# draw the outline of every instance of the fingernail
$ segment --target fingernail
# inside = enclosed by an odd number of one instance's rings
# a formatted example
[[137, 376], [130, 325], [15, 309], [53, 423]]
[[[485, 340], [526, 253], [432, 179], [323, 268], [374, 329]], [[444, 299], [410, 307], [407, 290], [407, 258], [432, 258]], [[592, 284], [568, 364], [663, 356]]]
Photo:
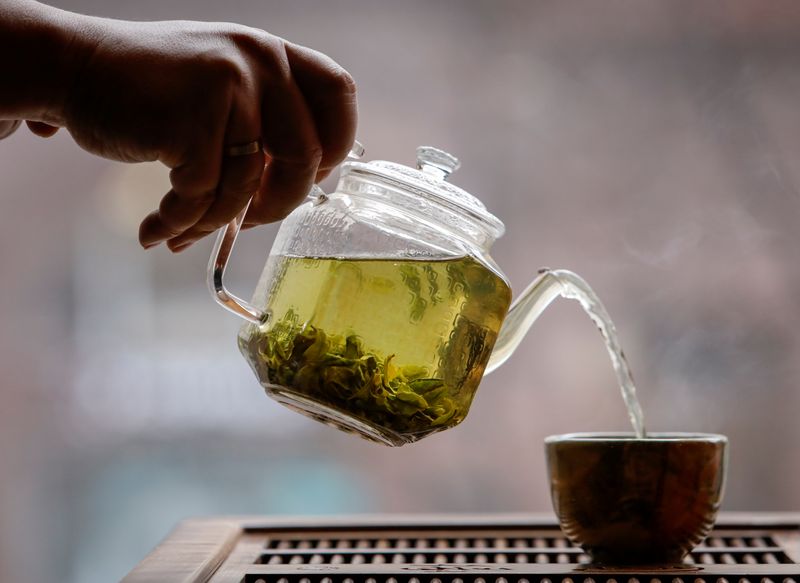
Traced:
[[177, 237], [166, 241], [167, 247], [172, 251], [179, 249], [191, 243], [192, 241], [181, 237]]
[[172, 247], [170, 247], [170, 250], [174, 253], [179, 253], [183, 251], [189, 247], [194, 243], [190, 242], [187, 242], [189, 243], [185, 243]]
[[164, 237], [142, 236], [140, 234], [140, 243], [143, 247], [148, 248], [158, 245], [168, 240], [168, 238]]

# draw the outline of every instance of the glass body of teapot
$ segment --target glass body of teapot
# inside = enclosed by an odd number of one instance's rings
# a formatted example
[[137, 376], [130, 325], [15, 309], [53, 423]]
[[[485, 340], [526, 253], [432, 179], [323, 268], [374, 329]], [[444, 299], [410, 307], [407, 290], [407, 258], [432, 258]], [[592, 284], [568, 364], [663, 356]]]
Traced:
[[[509, 311], [512, 296], [509, 284], [488, 253], [491, 245], [505, 228], [476, 198], [445, 180], [459, 161], [439, 149], [419, 147], [417, 169], [388, 162], [345, 161], [335, 193], [325, 194], [317, 188], [282, 224], [251, 302], [247, 303], [229, 294], [222, 283], [225, 265], [241, 221], [241, 216], [220, 234], [209, 268], [209, 282], [218, 301], [247, 320], [239, 332], [239, 347], [267, 393], [283, 404], [323, 422], [387, 445], [402, 445], [456, 425], [464, 419], [484, 372], [504, 362], [536, 315], [557, 295], [531, 288], [522, 296], [526, 307]], [[514, 326], [502, 325], [510, 314]]]

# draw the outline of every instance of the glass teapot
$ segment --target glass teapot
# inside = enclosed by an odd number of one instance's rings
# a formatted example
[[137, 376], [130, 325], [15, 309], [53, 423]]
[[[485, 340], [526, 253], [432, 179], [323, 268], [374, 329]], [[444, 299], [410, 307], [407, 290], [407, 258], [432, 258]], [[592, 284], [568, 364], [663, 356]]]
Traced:
[[460, 163], [454, 156], [433, 147], [417, 148], [417, 169], [386, 161], [359, 162], [363, 149], [356, 143], [349, 160], [342, 164], [336, 192], [327, 195], [318, 187], [282, 223], [251, 302], [246, 302], [229, 293], [222, 282], [226, 265], [246, 210], [220, 231], [209, 266], [209, 286], [218, 303], [246, 320], [238, 335], [239, 347], [267, 394], [287, 406], [320, 421], [387, 445], [400, 446], [456, 425], [464, 419], [482, 377], [506, 361], [534, 321], [561, 290], [545, 269], [512, 305], [509, 282], [489, 254], [492, 243], [504, 233], [504, 226], [476, 197], [446, 181]]

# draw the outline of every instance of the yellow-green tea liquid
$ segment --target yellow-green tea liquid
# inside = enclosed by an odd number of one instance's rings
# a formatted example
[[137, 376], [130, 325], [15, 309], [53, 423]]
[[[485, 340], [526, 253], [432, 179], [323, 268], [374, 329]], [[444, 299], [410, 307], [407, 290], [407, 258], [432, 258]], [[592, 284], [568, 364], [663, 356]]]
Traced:
[[272, 289], [266, 290], [268, 321], [262, 326], [246, 325], [240, 335], [240, 347], [266, 389], [289, 390], [321, 404], [402, 436], [401, 441], [412, 441], [431, 432], [453, 426], [463, 420], [482, 375], [511, 300], [511, 289], [500, 276], [469, 256], [435, 261], [281, 257], [273, 259]]

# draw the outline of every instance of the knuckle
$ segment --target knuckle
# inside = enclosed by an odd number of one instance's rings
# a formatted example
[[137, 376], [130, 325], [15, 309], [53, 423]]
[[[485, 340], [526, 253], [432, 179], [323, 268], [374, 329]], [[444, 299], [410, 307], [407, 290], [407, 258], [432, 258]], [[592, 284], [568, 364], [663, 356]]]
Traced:
[[188, 241], [195, 241], [205, 237], [211, 234], [229, 222], [221, 219], [204, 219], [189, 231], [180, 237]]
[[322, 98], [337, 97], [346, 97], [352, 99], [356, 92], [356, 84], [352, 75], [331, 57], [316, 50], [289, 43], [284, 43], [284, 47], [290, 60], [313, 90], [316, 95], [322, 94]]
[[257, 191], [260, 186], [261, 180], [261, 176], [245, 177], [241, 179], [224, 183], [221, 186], [221, 194], [226, 197], [234, 197], [241, 198], [251, 196]]
[[213, 199], [217, 186], [218, 177], [211, 172], [189, 171], [187, 168], [183, 167], [172, 171], [170, 176], [173, 189], [177, 197], [184, 199], [190, 199], [197, 202], [204, 202]]
[[260, 62], [267, 66], [267, 70], [273, 74], [279, 79], [287, 81], [291, 81], [292, 77], [290, 61], [287, 51], [287, 44], [283, 39], [277, 38], [267, 40], [262, 45], [262, 50], [260, 56]]
[[262, 77], [262, 81], [268, 85], [279, 86], [291, 83], [292, 76], [286, 49], [286, 42], [282, 39], [259, 29], [239, 25], [229, 36], [234, 45], [257, 64], [257, 69]]
[[217, 82], [222, 82], [228, 85], [237, 86], [243, 85], [247, 77], [243, 64], [239, 59], [232, 55], [220, 55], [214, 61], [214, 75]]
[[247, 53], [253, 53], [266, 50], [274, 49], [279, 39], [276, 37], [261, 29], [239, 24], [229, 24], [226, 33], [229, 40], [236, 46]]
[[316, 141], [312, 143], [299, 143], [294, 145], [294, 147], [285, 147], [283, 152], [273, 154], [273, 160], [275, 160], [293, 166], [297, 166], [305, 168], [317, 168], [323, 159], [324, 151], [320, 143]]
[[352, 96], [356, 94], [356, 84], [354, 79], [350, 73], [340, 66], [336, 66], [327, 74], [327, 82], [331, 91], [332, 91], [338, 95], [347, 96]]
[[311, 145], [304, 151], [302, 156], [305, 161], [312, 165], [317, 166], [319, 165], [323, 157], [324, 153], [322, 146], [318, 143]]
[[210, 202], [214, 199], [218, 184], [216, 177], [199, 175], [190, 177], [183, 181], [173, 182], [173, 190], [175, 191], [177, 200], [175, 202], [179, 201], [183, 204], [190, 202], [197, 205]]
[[290, 65], [286, 49], [286, 42], [277, 38], [267, 44], [267, 50], [262, 53], [262, 57], [259, 61], [264, 68], [267, 76], [267, 83], [272, 86], [285, 87], [289, 86], [293, 84], [293, 79]]
[[222, 227], [226, 225], [235, 218], [241, 209], [237, 207], [223, 210], [218, 210], [208, 213], [204, 216], [191, 228], [191, 232], [189, 238], [194, 239], [198, 239], [213, 233]]
[[171, 214], [160, 212], [159, 217], [160, 229], [165, 236], [172, 237], [178, 235], [184, 230], [184, 226], [180, 220], [179, 220]]
[[223, 43], [213, 49], [206, 51], [204, 55], [206, 73], [210, 81], [216, 86], [240, 86], [247, 82], [249, 76], [247, 62], [236, 47], [231, 47], [229, 44]]
[[313, 143], [297, 150], [295, 161], [300, 165], [317, 168], [321, 162], [324, 154], [322, 146], [318, 143]]

